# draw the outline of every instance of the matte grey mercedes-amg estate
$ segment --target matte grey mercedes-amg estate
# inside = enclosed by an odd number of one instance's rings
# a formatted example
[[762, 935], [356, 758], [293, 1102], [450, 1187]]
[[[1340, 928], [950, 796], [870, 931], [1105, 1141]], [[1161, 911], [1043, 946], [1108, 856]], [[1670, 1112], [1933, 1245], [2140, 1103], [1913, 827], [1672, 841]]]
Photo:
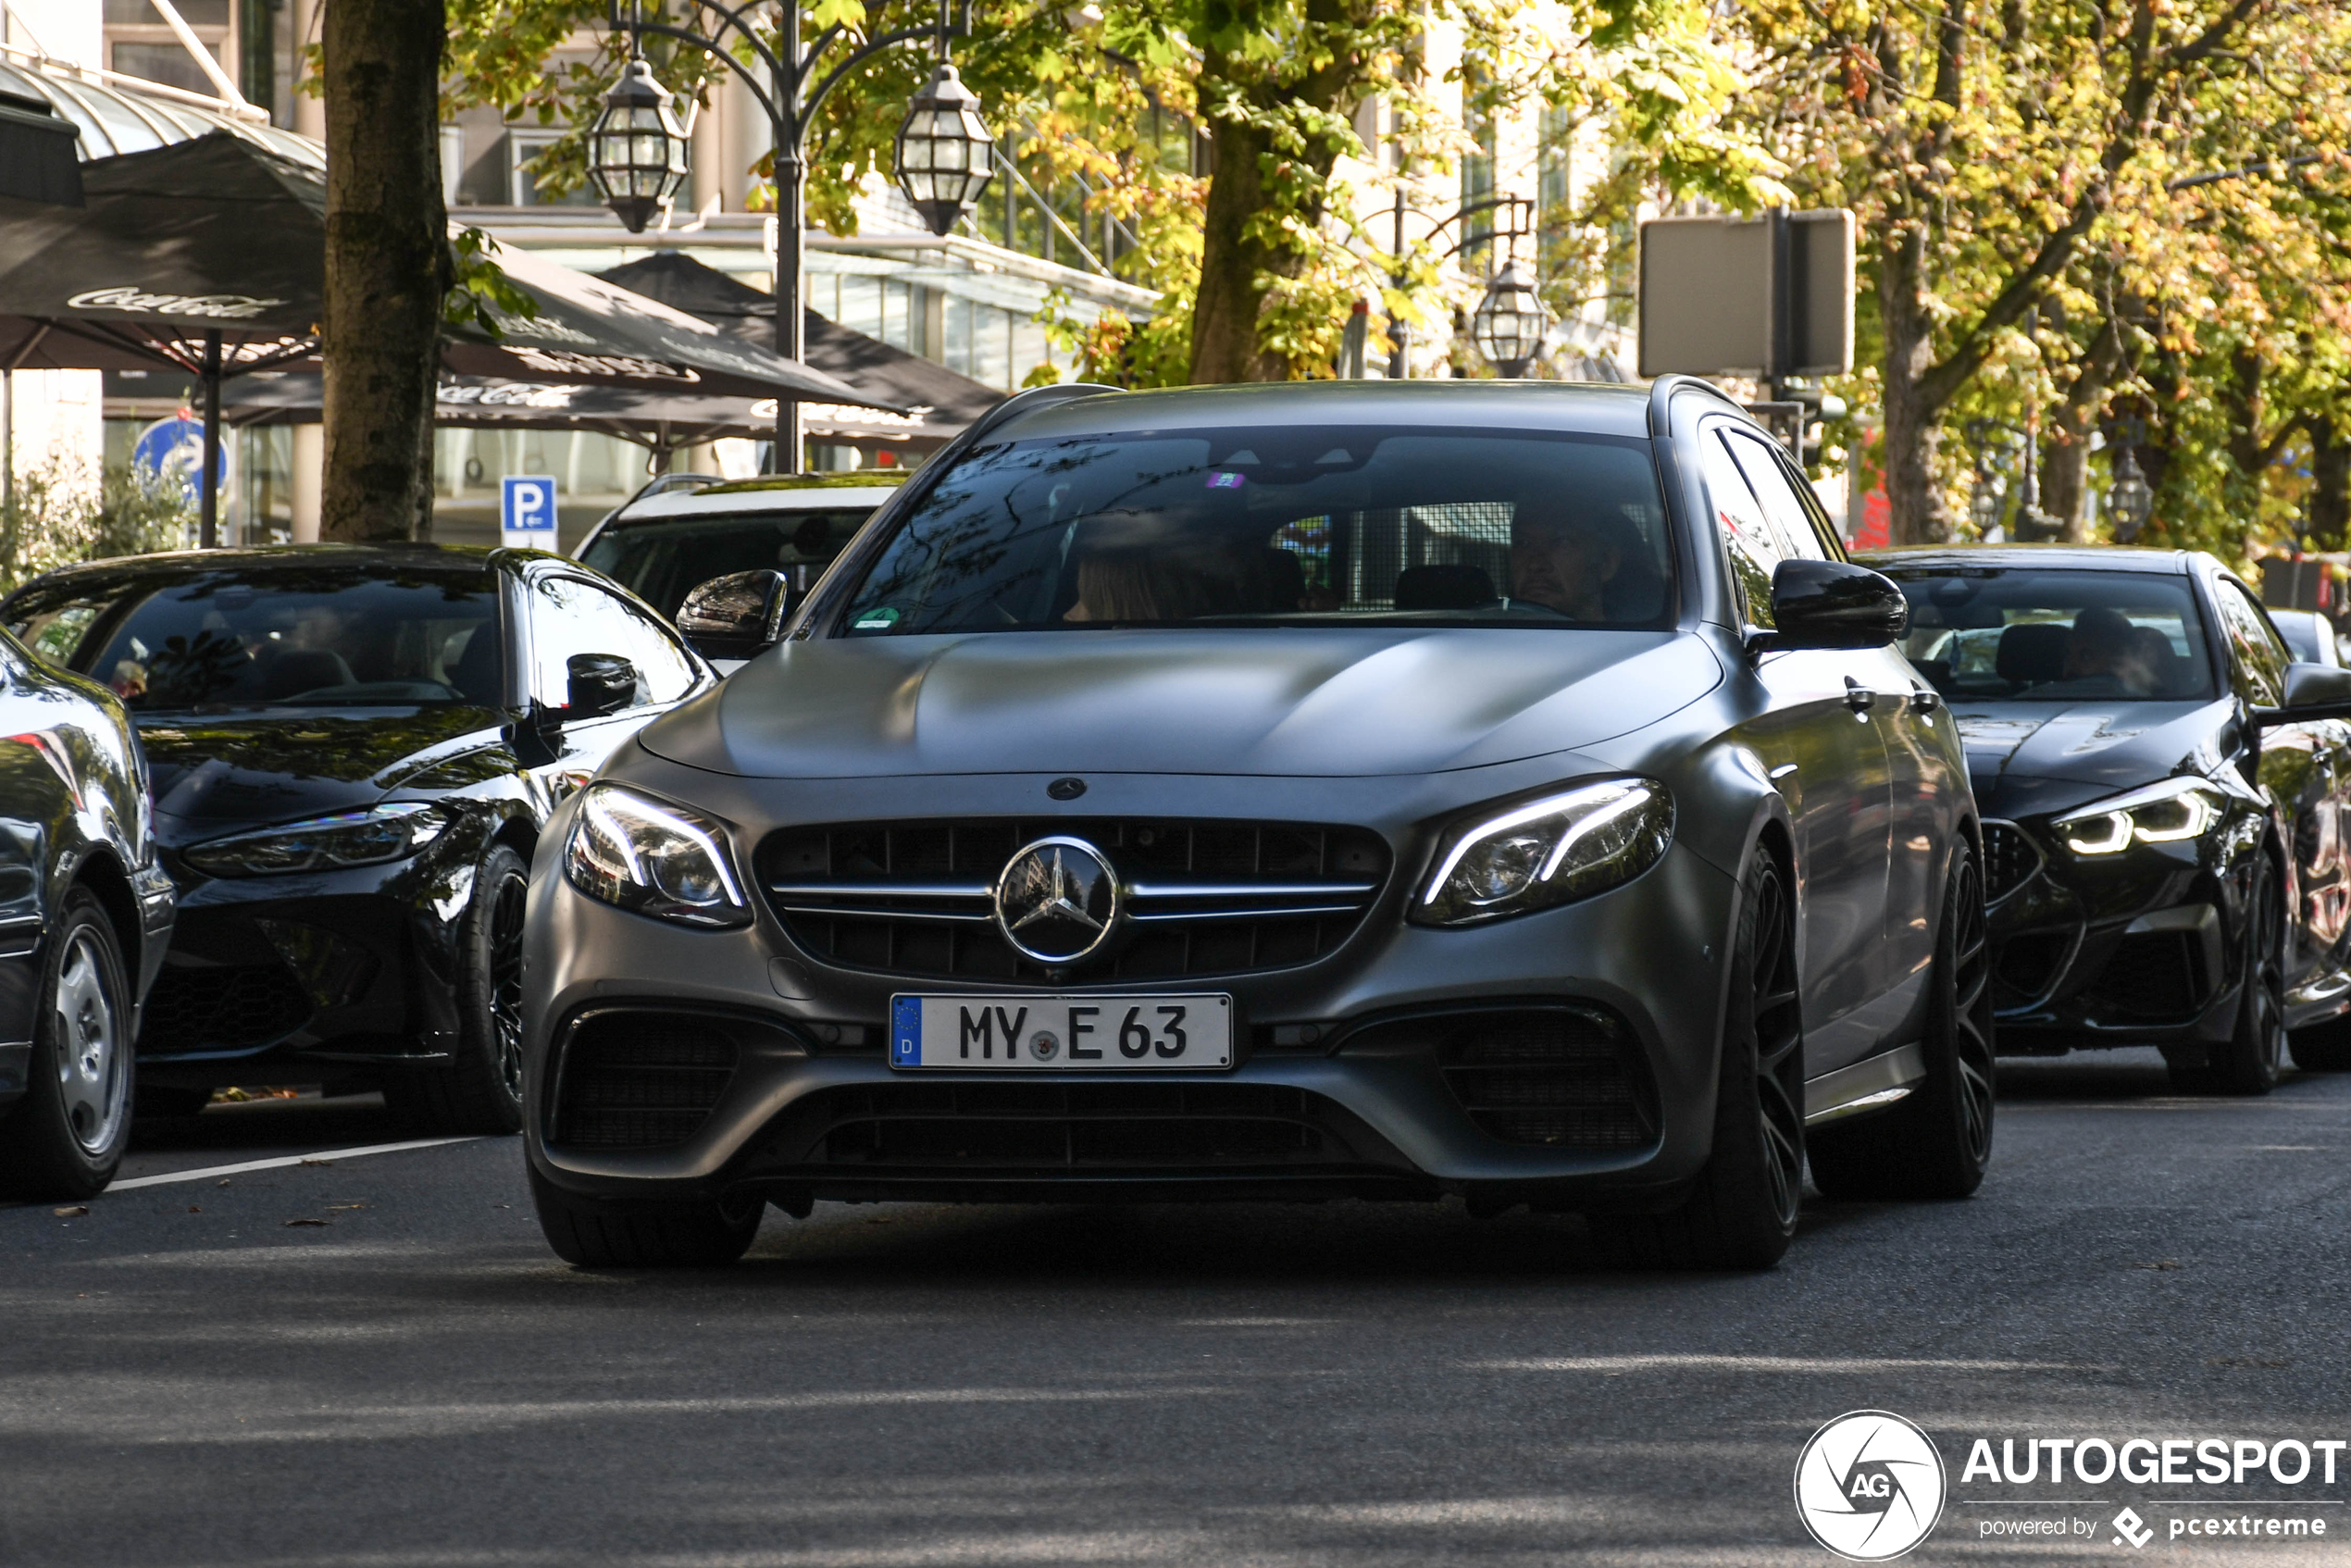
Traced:
[[1140, 393], [1070, 385], [1012, 399], [917, 473], [798, 601], [776, 573], [746, 573], [696, 589], [678, 618], [709, 650], [779, 643], [643, 731], [558, 812], [534, 864], [526, 944], [530, 1176], [545, 1233], [564, 1258], [591, 1265], [724, 1262], [741, 1254], [765, 1202], [801, 1215], [815, 1201], [1463, 1196], [1474, 1210], [1579, 1210], [1624, 1258], [1671, 1265], [1768, 1266], [1793, 1233], [1806, 1158], [1830, 1195], [1962, 1196], [1978, 1185], [1991, 1149], [1993, 1063], [1977, 830], [1962, 755], [1939, 697], [1891, 646], [1909, 613], [1893, 583], [1849, 562], [1799, 473], [1738, 408], [1702, 382], [1671, 378], [1649, 390], [1498, 382], [1300, 384]]

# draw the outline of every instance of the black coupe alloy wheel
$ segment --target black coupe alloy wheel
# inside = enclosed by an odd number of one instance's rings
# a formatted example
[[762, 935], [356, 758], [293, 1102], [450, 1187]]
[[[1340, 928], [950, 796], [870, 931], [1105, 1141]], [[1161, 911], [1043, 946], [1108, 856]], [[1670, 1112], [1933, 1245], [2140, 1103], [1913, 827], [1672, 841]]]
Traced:
[[2245, 977], [2236, 1018], [2229, 1040], [2211, 1046], [2207, 1063], [2200, 1066], [2173, 1065], [2171, 1076], [2175, 1088], [2191, 1093], [2256, 1096], [2269, 1093], [2279, 1080], [2285, 1044], [2283, 958], [2283, 913], [2274, 868], [2266, 854], [2257, 857], [2245, 926], [2245, 946], [2241, 971]]
[[517, 851], [501, 843], [491, 848], [477, 869], [470, 903], [460, 932], [457, 998], [460, 1024], [455, 1050], [445, 1062], [387, 1080], [386, 1095], [418, 1130], [440, 1134], [511, 1134], [522, 1125], [522, 944], [528, 870]]
[[489, 962], [488, 1009], [497, 1076], [518, 1105], [523, 1090], [523, 947], [527, 883], [521, 877], [508, 877], [496, 886], [489, 914]]
[[1995, 1121], [1996, 1072], [1986, 918], [1980, 871], [1973, 854], [1963, 848], [1953, 859], [1931, 977], [1929, 1027], [1922, 1045], [1926, 1076], [1891, 1108], [1845, 1124], [1832, 1123], [1811, 1130], [1809, 1151], [1813, 1180], [1823, 1195], [1838, 1199], [1955, 1199], [1969, 1196], [1979, 1186], [1990, 1158]]

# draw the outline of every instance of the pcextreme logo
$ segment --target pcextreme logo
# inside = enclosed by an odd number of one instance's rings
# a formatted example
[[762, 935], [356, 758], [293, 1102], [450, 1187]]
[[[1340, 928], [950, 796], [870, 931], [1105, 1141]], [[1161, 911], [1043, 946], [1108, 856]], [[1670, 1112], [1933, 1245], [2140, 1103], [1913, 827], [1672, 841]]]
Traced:
[[1800, 1519], [1818, 1544], [1838, 1556], [1856, 1562], [1884, 1562], [1908, 1553], [1933, 1531], [1944, 1508], [1947, 1481], [1941, 1455], [1926, 1434], [1908, 1419], [1886, 1412], [1863, 1409], [1836, 1417], [1815, 1432], [1801, 1451], [1795, 1473], [1795, 1498]]

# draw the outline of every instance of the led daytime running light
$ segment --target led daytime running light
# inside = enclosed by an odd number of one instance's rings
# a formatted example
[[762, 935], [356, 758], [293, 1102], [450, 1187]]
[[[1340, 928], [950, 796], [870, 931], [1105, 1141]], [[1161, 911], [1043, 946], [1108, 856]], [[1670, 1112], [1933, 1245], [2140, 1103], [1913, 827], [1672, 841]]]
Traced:
[[2201, 778], [2183, 777], [2124, 793], [2087, 810], [2077, 811], [2053, 820], [2050, 826], [2069, 851], [2081, 857], [2097, 857], [2120, 853], [2136, 843], [2157, 844], [2184, 841], [2200, 837], [2222, 818], [2225, 798], [2216, 787]]

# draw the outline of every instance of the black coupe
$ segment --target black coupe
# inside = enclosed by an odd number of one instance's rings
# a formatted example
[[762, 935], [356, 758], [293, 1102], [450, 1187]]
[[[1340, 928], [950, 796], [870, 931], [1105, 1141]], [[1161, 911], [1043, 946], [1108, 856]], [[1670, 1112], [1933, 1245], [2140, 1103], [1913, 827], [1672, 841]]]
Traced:
[[2300, 1065], [2347, 1066], [2340, 1020], [2351, 1006], [2351, 670], [2295, 660], [2253, 591], [2210, 555], [2142, 550], [2012, 547], [1894, 553], [1874, 559], [1911, 602], [1909, 656], [1952, 704], [1984, 821], [2000, 1048], [2009, 1053], [2052, 1054], [2086, 1047], [2158, 1045], [2181, 1087], [2201, 1091], [2264, 1093], [2275, 1083], [2288, 1030]]
[[530, 552], [327, 545], [163, 555], [93, 564], [37, 579], [0, 605], [0, 621], [54, 665], [110, 686], [135, 721], [154, 771], [155, 828], [180, 897], [180, 926], [149, 1003], [137, 1052], [143, 1114], [199, 1110], [218, 1085], [297, 1082], [378, 1087], [424, 1127], [452, 1131], [513, 1131], [519, 1124], [520, 940], [527, 864], [553, 807], [647, 719], [714, 681], [707, 666], [640, 601], [573, 562]]

